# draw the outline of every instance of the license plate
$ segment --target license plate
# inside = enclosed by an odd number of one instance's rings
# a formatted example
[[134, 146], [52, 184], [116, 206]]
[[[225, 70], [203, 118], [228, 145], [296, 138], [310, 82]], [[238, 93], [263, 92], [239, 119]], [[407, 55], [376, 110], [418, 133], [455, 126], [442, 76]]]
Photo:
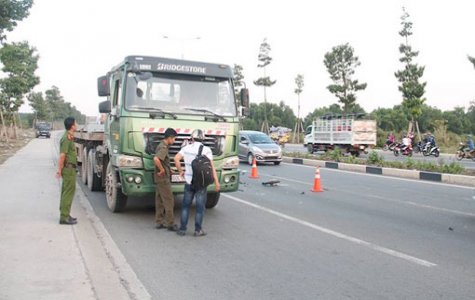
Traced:
[[172, 174], [171, 181], [173, 183], [181, 183], [185, 182], [185, 178], [184, 177], [179, 175], [180, 174]]

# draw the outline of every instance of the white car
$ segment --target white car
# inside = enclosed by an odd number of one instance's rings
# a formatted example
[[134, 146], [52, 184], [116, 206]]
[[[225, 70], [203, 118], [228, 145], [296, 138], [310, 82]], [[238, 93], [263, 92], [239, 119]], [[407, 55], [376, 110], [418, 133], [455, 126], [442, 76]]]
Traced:
[[279, 145], [276, 144], [270, 137], [263, 133], [258, 131], [239, 131], [239, 159], [243, 161], [247, 161], [251, 165], [255, 157], [257, 162], [272, 162], [276, 165], [280, 164], [282, 160], [282, 151]]

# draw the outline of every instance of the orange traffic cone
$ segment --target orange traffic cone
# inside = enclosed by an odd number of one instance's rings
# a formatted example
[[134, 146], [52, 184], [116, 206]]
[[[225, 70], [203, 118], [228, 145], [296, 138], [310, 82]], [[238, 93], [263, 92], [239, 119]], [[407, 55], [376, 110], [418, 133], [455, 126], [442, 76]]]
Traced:
[[253, 159], [252, 169], [251, 170], [251, 174], [249, 178], [255, 178], [253, 179], [259, 178], [257, 169], [257, 165], [255, 157]]
[[312, 188], [312, 192], [323, 192], [323, 190], [321, 186], [320, 177], [320, 170], [318, 165], [315, 172], [315, 173], [313, 189]]

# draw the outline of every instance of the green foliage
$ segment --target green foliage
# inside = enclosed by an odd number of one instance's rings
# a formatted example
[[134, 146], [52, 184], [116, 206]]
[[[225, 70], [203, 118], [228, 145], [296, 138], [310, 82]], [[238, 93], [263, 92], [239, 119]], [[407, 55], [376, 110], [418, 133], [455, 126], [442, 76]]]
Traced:
[[[276, 80], [272, 81], [269, 76], [266, 76], [266, 67], [272, 62], [272, 58], [270, 56], [270, 52], [271, 48], [269, 44], [267, 42], [267, 38], [265, 38], [261, 44], [258, 56], [258, 67], [263, 69], [263, 76], [254, 81], [254, 84], [258, 86], [263, 86], [265, 90], [266, 87], [270, 87], [276, 83]], [[263, 99], [266, 100], [268, 99]]]
[[234, 86], [234, 90], [236, 97], [236, 99], [239, 99], [239, 95], [240, 89], [241, 87], [245, 86], [244, 79], [243, 71], [243, 67], [241, 65], [235, 64], [234, 63], [233, 72], [234, 75], [233, 80]]
[[380, 155], [375, 151], [374, 150], [370, 152], [367, 159], [367, 164], [374, 165], [381, 165], [384, 163], [384, 159], [383, 156]]
[[296, 87], [294, 91], [297, 95], [299, 95], [303, 92], [304, 82], [304, 76], [302, 74], [298, 74], [295, 80]]
[[468, 59], [473, 65], [475, 69], [475, 57], [468, 56]]
[[426, 82], [420, 83], [419, 80], [423, 75], [425, 67], [418, 66], [418, 64], [412, 62], [419, 55], [418, 51], [414, 51], [407, 41], [412, 34], [412, 27], [413, 23], [409, 21], [409, 15], [404, 7], [401, 19], [402, 30], [398, 34], [404, 39], [404, 43], [400, 45], [399, 50], [402, 55], [400, 60], [404, 65], [404, 69], [395, 72], [395, 76], [401, 84], [398, 88], [401, 92], [403, 97], [403, 106], [408, 110], [410, 119], [413, 121], [422, 114], [422, 106], [425, 102], [425, 98], [423, 98], [425, 91]]
[[17, 22], [22, 20], [29, 15], [29, 10], [33, 4], [33, 0], [25, 0], [21, 1], [17, 0], [16, 1], [10, 0], [0, 0], [0, 45], [6, 38], [6, 31], [11, 31], [17, 26]]
[[273, 103], [261, 103], [259, 104], [251, 103], [250, 108], [250, 117], [243, 121], [243, 128], [246, 130], [260, 130], [262, 123], [264, 119], [264, 114], [267, 114], [268, 119], [270, 124], [274, 126], [281, 126], [289, 128], [292, 128], [296, 121], [296, 117], [292, 109], [282, 101], [278, 105]]
[[358, 80], [353, 80], [352, 77], [355, 72], [355, 68], [360, 65], [358, 57], [354, 55], [354, 49], [347, 43], [333, 47], [331, 52], [327, 52], [324, 57], [324, 63], [334, 83], [326, 87], [327, 89], [338, 98], [343, 105], [343, 111], [346, 113], [350, 112], [355, 105], [356, 101], [356, 96], [355, 92], [366, 89], [367, 83], [359, 83]]
[[0, 60], [3, 65], [2, 70], [5, 74], [4, 78], [0, 79], [0, 108], [9, 116], [18, 111], [19, 107], [23, 104], [23, 97], [35, 87], [39, 82], [39, 77], [35, 76], [35, 72], [38, 67], [38, 62], [39, 56], [35, 54], [36, 50], [34, 47], [30, 47], [28, 42], [19, 42], [21, 43], [4, 44], [3, 48], [0, 49]]
[[30, 105], [35, 113], [35, 116], [36, 120], [51, 120], [50, 116], [51, 112], [41, 92], [31, 92], [27, 97], [28, 100]]

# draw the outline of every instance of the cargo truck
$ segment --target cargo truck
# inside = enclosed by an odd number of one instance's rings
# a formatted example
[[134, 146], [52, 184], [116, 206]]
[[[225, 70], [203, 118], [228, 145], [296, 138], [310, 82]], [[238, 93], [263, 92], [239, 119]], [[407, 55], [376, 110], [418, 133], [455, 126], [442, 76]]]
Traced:
[[[104, 76], [98, 77], [98, 95], [108, 99], [99, 104], [99, 112], [103, 114], [102, 124], [89, 124], [76, 130], [75, 138], [82, 181], [93, 191], [105, 190], [108, 208], [113, 212], [122, 211], [126, 206], [128, 197], [153, 195], [155, 190], [153, 157], [158, 144], [164, 136], [165, 128], [172, 127], [179, 133], [169, 151], [172, 169], [171, 183], [174, 194], [183, 193], [184, 178], [180, 177], [173, 160], [174, 156], [189, 140], [193, 129], [202, 129], [205, 134], [204, 144], [211, 148], [222, 192], [237, 191], [239, 183], [238, 134], [240, 117], [249, 113], [248, 89], [241, 89], [240, 98], [240, 106], [235, 98], [232, 69], [227, 65], [155, 57], [129, 56]], [[217, 205], [220, 195], [214, 191], [214, 184], [208, 187], [207, 209]]]
[[306, 128], [304, 141], [304, 145], [311, 154], [318, 151], [325, 151], [339, 149], [346, 153], [349, 153], [355, 156], [359, 156], [361, 152], [367, 153], [369, 148], [373, 148], [376, 144], [377, 134], [376, 125], [376, 121], [360, 119], [362, 115], [352, 114], [354, 115], [326, 115], [316, 119]]

